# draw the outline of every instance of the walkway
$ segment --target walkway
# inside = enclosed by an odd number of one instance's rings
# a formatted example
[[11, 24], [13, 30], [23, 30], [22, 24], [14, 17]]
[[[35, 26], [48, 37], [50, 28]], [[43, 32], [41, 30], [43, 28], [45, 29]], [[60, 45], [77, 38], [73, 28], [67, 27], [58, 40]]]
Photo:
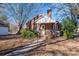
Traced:
[[44, 44], [45, 42], [44, 38], [40, 38], [42, 39], [35, 40], [33, 43], [20, 48], [21, 49], [18, 49], [7, 54], [5, 55], [8, 56], [16, 56], [23, 55], [25, 53], [29, 54], [27, 53], [30, 51], [31, 51], [36, 48]]

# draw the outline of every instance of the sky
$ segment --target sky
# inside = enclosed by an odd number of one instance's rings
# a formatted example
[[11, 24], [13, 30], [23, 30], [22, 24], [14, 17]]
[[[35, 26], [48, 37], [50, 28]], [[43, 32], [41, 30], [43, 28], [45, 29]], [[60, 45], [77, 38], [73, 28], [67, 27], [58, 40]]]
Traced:
[[[59, 4], [55, 3], [57, 4], [53, 3], [55, 4], [51, 3], [53, 4], [49, 3], [50, 4], [46, 3], [41, 3], [43, 4], [36, 3], [38, 4], [34, 4], [37, 5], [38, 9], [36, 9], [32, 10], [32, 14], [29, 16], [29, 20], [30, 19], [34, 16], [38, 14], [46, 14], [48, 9], [51, 8], [52, 10], [52, 19], [59, 21], [61, 21], [61, 19], [64, 13], [63, 12], [62, 10], [59, 15], [59, 11], [58, 13], [57, 8], [61, 8], [63, 5], [64, 9], [68, 10], [67, 9], [65, 5], [64, 7], [64, 5], [60, 3]], [[16, 24], [15, 20], [11, 17], [9, 17], [8, 20], [10, 23], [16, 25]], [[14, 5], [16, 6], [15, 3]], [[27, 3], [26, 2], [26, 4], [27, 4]], [[25, 5], [24, 4], [24, 6], [25, 6]], [[8, 15], [8, 14], [7, 13], [7, 15]]]

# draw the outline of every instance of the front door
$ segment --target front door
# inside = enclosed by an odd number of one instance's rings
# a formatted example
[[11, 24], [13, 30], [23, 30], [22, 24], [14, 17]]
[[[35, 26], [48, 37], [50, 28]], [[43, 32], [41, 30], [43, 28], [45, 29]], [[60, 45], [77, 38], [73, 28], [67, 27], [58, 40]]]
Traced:
[[45, 25], [41, 25], [41, 35], [44, 36], [45, 34]]

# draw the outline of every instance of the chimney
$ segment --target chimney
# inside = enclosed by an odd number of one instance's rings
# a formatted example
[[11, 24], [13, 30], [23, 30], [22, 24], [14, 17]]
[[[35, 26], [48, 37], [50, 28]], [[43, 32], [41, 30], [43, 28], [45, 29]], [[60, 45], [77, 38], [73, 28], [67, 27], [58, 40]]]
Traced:
[[52, 14], [52, 10], [49, 8], [47, 11], [48, 18], [49, 16], [50, 18]]

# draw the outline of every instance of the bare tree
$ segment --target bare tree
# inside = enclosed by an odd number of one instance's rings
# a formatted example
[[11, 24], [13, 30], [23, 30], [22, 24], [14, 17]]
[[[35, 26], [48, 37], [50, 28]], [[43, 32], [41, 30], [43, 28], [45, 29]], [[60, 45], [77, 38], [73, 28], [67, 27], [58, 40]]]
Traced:
[[36, 9], [36, 5], [31, 3], [32, 4], [28, 3], [30, 4], [26, 4], [22, 3], [24, 4], [20, 3], [22, 4], [5, 4], [6, 8], [5, 6], [6, 10], [6, 11], [9, 17], [13, 17], [16, 22], [18, 25], [19, 29], [17, 33], [20, 33], [20, 29], [21, 30], [23, 26], [32, 14], [32, 10], [35, 9]]
[[7, 20], [7, 16], [5, 15], [5, 11], [4, 4], [2, 3], [0, 3], [0, 21], [6, 24], [6, 26], [10, 27], [9, 26], [9, 22]]

